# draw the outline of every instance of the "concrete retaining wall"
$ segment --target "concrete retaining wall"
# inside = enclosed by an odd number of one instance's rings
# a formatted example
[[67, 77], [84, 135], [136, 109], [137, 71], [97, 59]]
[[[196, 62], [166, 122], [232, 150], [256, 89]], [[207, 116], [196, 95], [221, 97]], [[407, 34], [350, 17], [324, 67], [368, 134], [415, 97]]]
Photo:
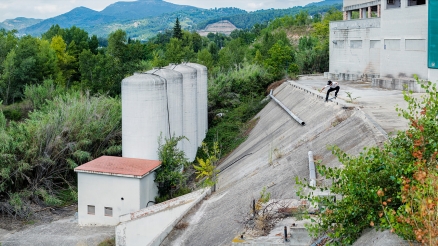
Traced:
[[211, 193], [211, 188], [205, 188], [177, 198], [131, 213], [120, 216], [121, 223], [116, 227], [116, 244], [119, 246], [143, 245], [158, 246], [163, 241], [173, 228], [191, 208], [197, 204], [207, 195]]
[[376, 79], [372, 79], [372, 87], [376, 87], [381, 88], [395, 90], [407, 90], [412, 91], [418, 93], [423, 93], [426, 91], [415, 81], [417, 80], [409, 79], [384, 79], [374, 78]]

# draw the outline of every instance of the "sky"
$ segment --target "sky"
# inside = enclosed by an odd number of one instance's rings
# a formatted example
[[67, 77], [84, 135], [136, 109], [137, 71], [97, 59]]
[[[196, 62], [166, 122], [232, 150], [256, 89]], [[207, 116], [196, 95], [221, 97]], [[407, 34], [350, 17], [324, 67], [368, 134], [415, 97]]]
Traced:
[[[116, 0], [0, 0], [0, 22], [2, 22], [6, 19], [13, 19], [19, 17], [45, 19], [57, 16], [68, 12], [76, 7], [83, 6], [98, 11], [102, 10], [109, 5], [118, 1]], [[302, 6], [312, 2], [318, 2], [322, 0], [219, 0], [167, 0], [167, 2], [183, 5], [189, 5], [201, 8], [230, 7], [235, 7], [249, 11], [274, 8], [275, 9], [282, 9], [297, 6]], [[122, 0], [125, 1], [133, 1], [131, 0]]]

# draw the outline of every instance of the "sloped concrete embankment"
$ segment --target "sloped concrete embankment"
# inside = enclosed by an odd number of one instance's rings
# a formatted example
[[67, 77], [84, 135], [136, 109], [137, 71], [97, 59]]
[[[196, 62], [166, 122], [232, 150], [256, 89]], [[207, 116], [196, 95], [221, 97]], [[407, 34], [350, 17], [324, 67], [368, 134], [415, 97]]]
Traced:
[[370, 122], [362, 111], [354, 108], [347, 109], [333, 103], [326, 103], [314, 94], [297, 88], [286, 82], [274, 91], [274, 95], [294, 113], [307, 124], [302, 126], [292, 119], [285, 111], [272, 101], [256, 116], [258, 122], [246, 141], [238, 148], [222, 163], [216, 192], [207, 200], [183, 219], [189, 225], [185, 230], [173, 231], [162, 245], [230, 245], [233, 238], [244, 229], [242, 223], [248, 216], [252, 199], [259, 197], [262, 189], [266, 187], [272, 198], [296, 198], [295, 177], [309, 178], [308, 161], [308, 151], [312, 150], [317, 157], [322, 159], [324, 165], [333, 166], [341, 165], [326, 146], [331, 145], [336, 145], [350, 154], [357, 154], [366, 146], [372, 146], [382, 143], [386, 137]]

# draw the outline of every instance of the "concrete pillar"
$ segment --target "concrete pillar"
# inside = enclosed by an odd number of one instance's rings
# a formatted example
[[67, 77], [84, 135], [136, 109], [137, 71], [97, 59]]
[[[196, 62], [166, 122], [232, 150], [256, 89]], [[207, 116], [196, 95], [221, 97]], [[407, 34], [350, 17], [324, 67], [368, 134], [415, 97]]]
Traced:
[[371, 6], [369, 6], [368, 9], [367, 14], [368, 12], [368, 18], [371, 18], [372, 17], [371, 13], [372, 14]]
[[343, 14], [343, 19], [344, 21], [347, 20], [347, 15], [348, 11], [344, 11]]
[[377, 6], [377, 17], [380, 18], [381, 16], [381, 6], [379, 3]]
[[361, 7], [359, 10], [359, 19], [363, 19], [364, 18], [363, 14], [363, 10]]
[[347, 11], [347, 20], [351, 20], [352, 15], [352, 11]]

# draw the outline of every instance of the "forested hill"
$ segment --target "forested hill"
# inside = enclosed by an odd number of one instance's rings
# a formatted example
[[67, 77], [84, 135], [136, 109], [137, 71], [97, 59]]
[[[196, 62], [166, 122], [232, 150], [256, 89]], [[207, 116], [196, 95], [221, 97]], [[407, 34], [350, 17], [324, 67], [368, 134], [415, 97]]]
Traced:
[[310, 4], [303, 7], [299, 6], [286, 9], [272, 9], [249, 12], [236, 8], [225, 8], [203, 9], [191, 6], [174, 4], [159, 0], [140, 0], [132, 2], [117, 2], [100, 11], [96, 11], [83, 7], [76, 8], [67, 13], [40, 22], [30, 26], [28, 25], [19, 30], [20, 34], [29, 34], [33, 36], [38, 36], [45, 32], [53, 25], [58, 25], [62, 28], [68, 28], [75, 26], [85, 30], [90, 34], [105, 37], [118, 29], [123, 29], [132, 39], [146, 40], [151, 37], [172, 27], [177, 17], [179, 17], [183, 29], [191, 31], [202, 29], [208, 24], [216, 22], [219, 20], [228, 20], [238, 27], [243, 29], [252, 27], [255, 23], [265, 23], [277, 17], [296, 14], [303, 10], [308, 12], [312, 16], [318, 13], [325, 12], [330, 8], [334, 7], [337, 9], [342, 9], [342, 0], [327, 0]]
[[[235, 15], [230, 16], [225, 19], [230, 21], [232, 23], [237, 27], [243, 29], [251, 28], [253, 26], [258, 23], [264, 23], [274, 19], [278, 17], [289, 15], [295, 15], [302, 11], [307, 11], [310, 16], [313, 16], [319, 13], [323, 13], [328, 11], [329, 9], [334, 8], [341, 10], [342, 8], [342, 0], [327, 0], [318, 3], [314, 3], [304, 6], [305, 7], [300, 6], [284, 9], [274, 9], [262, 10], [246, 13], [242, 13]], [[224, 18], [216, 18], [205, 21], [197, 25], [198, 29], [203, 29], [208, 25], [224, 19]]]
[[29, 34], [35, 36], [37, 36], [45, 32], [53, 25], [58, 25], [63, 28], [74, 26], [83, 28], [87, 30], [92, 27], [100, 28], [104, 28], [110, 25], [117, 25], [118, 23], [135, 19], [141, 19], [155, 17], [166, 13], [170, 13], [183, 10], [189, 11], [198, 8], [190, 6], [174, 4], [160, 0], [138, 0], [140, 1], [126, 2], [117, 2], [110, 5], [100, 12], [83, 7], [76, 8], [64, 14], [51, 18], [45, 20], [35, 25], [19, 30], [23, 34]]

